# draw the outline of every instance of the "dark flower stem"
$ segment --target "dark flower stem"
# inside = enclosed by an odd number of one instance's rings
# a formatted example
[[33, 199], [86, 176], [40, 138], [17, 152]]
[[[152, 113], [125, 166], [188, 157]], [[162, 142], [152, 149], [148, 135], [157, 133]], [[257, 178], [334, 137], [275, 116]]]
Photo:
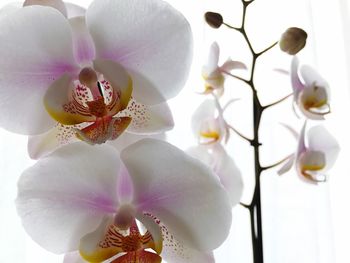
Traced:
[[[252, 92], [253, 106], [253, 112], [254, 134], [253, 139], [249, 140], [250, 143], [254, 150], [255, 180], [255, 186], [253, 196], [250, 204], [242, 204], [242, 206], [248, 209], [250, 217], [251, 232], [251, 236], [253, 252], [253, 257], [254, 263], [264, 263], [263, 250], [263, 240], [262, 219], [261, 196], [261, 192], [260, 177], [262, 172], [267, 169], [274, 167], [275, 166], [267, 167], [262, 167], [260, 163], [260, 153], [259, 148], [261, 144], [259, 140], [259, 128], [262, 115], [265, 109], [278, 103], [265, 106], [261, 105], [254, 82], [254, 76], [257, 59], [263, 54], [275, 46], [279, 42], [276, 42], [262, 51], [257, 53], [254, 50], [245, 29], [245, 25], [247, 8], [254, 0], [248, 1], [241, 0], [243, 5], [242, 23], [240, 28], [229, 27], [236, 30], [242, 34], [251, 52], [252, 56], [251, 73], [249, 79], [240, 79], [249, 86]], [[234, 76], [237, 80], [241, 77]]]

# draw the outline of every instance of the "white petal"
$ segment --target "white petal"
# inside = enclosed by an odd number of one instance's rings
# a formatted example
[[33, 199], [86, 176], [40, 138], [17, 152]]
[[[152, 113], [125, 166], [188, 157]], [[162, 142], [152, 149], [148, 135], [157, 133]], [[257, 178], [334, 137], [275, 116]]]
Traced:
[[294, 98], [297, 99], [299, 92], [304, 89], [304, 86], [299, 77], [299, 72], [298, 74], [299, 66], [299, 59], [296, 57], [298, 56], [294, 56], [292, 60], [291, 67], [291, 81], [294, 94]]
[[33, 136], [29, 136], [28, 143], [28, 151], [30, 158], [35, 159], [39, 159], [49, 154], [58, 148], [66, 144], [75, 142], [80, 140], [75, 136], [76, 130], [75, 132], [74, 126], [68, 126], [57, 124], [47, 132], [42, 134]]
[[86, 10], [86, 9], [78, 5], [71, 3], [69, 3], [65, 2], [65, 4], [67, 12], [67, 17], [68, 19], [79, 16], [85, 16]]
[[174, 125], [172, 114], [168, 105], [166, 102], [160, 104], [149, 106], [139, 103], [134, 100], [131, 100], [126, 110], [122, 112], [116, 116], [128, 116], [132, 118], [131, 123], [127, 129], [127, 132], [142, 135], [150, 135], [164, 132], [172, 129]]
[[22, 175], [18, 184], [17, 210], [22, 220], [23, 225], [28, 234], [39, 244], [46, 249], [55, 253], [64, 253], [78, 249], [80, 238], [95, 229], [106, 214], [114, 213], [117, 205], [116, 194], [116, 183], [120, 161], [117, 152], [111, 147], [106, 145], [93, 147], [83, 143], [75, 143], [62, 147], [47, 157], [40, 160], [33, 166], [27, 169]]
[[227, 59], [225, 63], [220, 67], [221, 69], [227, 72], [229, 72], [234, 69], [247, 69], [247, 66], [243, 63], [239, 61], [233, 61], [233, 60], [229, 58], [230, 59]]
[[281, 168], [277, 171], [278, 175], [282, 175], [288, 172], [292, 167], [294, 163], [295, 157], [293, 156], [287, 160]]
[[[124, 1], [107, 0], [93, 1], [87, 12], [87, 23], [95, 43], [98, 58], [111, 59], [116, 61], [126, 67], [132, 77], [134, 85], [134, 96], [136, 100], [146, 104], [157, 104], [176, 95], [183, 87], [187, 78], [192, 58], [192, 37], [190, 27], [184, 16], [164, 1], [152, 0], [143, 1], [133, 0]], [[158, 92], [163, 96], [154, 96]]]
[[87, 261], [83, 260], [78, 251], [74, 251], [76, 252], [67, 253], [64, 257], [63, 263], [87, 263]]
[[192, 158], [177, 148], [165, 142], [151, 139], [144, 139], [124, 149], [121, 154], [122, 159], [128, 170], [134, 184], [135, 194], [135, 203], [141, 211], [148, 212], [160, 219], [168, 228], [179, 241], [183, 242], [185, 246], [195, 249], [207, 251], [211, 250], [219, 246], [227, 236], [231, 225], [231, 207], [228, 195], [217, 178], [207, 167], [197, 160]]
[[200, 145], [195, 147], [190, 148], [187, 152], [192, 156], [207, 165], [217, 174], [220, 179], [220, 181], [227, 191], [230, 197], [231, 203], [232, 206], [236, 205], [240, 200], [243, 190], [243, 183], [241, 173], [234, 162], [235, 161], [231, 158], [220, 144], [217, 144], [213, 147], [209, 147], [204, 145]]
[[340, 147], [334, 136], [329, 133], [323, 126], [319, 125], [313, 127], [309, 130], [307, 135], [308, 143], [310, 150], [319, 151], [325, 153], [326, 161], [326, 166], [325, 170], [331, 168], [334, 164], [338, 156], [340, 149]]
[[299, 134], [298, 143], [297, 151], [297, 155], [296, 158], [298, 159], [301, 153], [305, 152], [306, 150], [306, 143], [305, 145], [306, 138], [305, 133], [307, 121], [305, 121], [303, 126]]
[[206, 64], [203, 66], [202, 71], [202, 72], [204, 76], [208, 76], [212, 74], [215, 70], [217, 70], [219, 66], [218, 66], [220, 51], [220, 49], [217, 43], [218, 42], [213, 42], [210, 47], [208, 56]]
[[0, 10], [0, 19], [5, 18], [7, 16], [12, 14], [22, 8], [22, 2], [15, 2], [4, 5]]
[[215, 101], [210, 99], [208, 99], [203, 102], [200, 105], [196, 110], [193, 115], [191, 121], [192, 130], [195, 137], [199, 137], [200, 136], [201, 128], [203, 121], [204, 121], [208, 119], [213, 119], [215, 118], [216, 106]]
[[123, 149], [132, 144], [142, 139], [146, 138], [150, 138], [162, 140], [166, 140], [166, 136], [165, 133], [161, 133], [150, 135], [143, 135], [135, 134], [127, 132], [123, 132], [122, 135], [115, 140], [111, 141], [108, 141], [108, 144], [112, 145], [114, 147], [119, 151], [123, 150]]
[[86, 25], [84, 16], [77, 16], [68, 20], [71, 26], [73, 34], [74, 50], [74, 55], [76, 60], [78, 64], [85, 65], [83, 64], [89, 65], [95, 57], [95, 50], [94, 43]]
[[154, 217], [153, 218], [157, 224], [157, 228], [160, 229], [163, 240], [163, 250], [161, 254], [162, 258], [168, 262], [175, 263], [182, 263], [186, 262], [195, 263], [214, 263], [215, 261], [212, 252], [202, 252], [190, 248], [177, 240], [176, 238], [169, 230], [159, 219]]
[[48, 130], [54, 123], [47, 113], [42, 102], [45, 91], [51, 83], [65, 72], [74, 72], [77, 70], [72, 53], [72, 40], [70, 27], [66, 19], [54, 9], [47, 7], [33, 6], [20, 9], [11, 15], [4, 18], [0, 24], [0, 32], [1, 38], [7, 40], [0, 43], [0, 107], [1, 111], [0, 126], [17, 133], [26, 134], [38, 134]]
[[25, 0], [23, 4], [23, 6], [28, 6], [37, 5], [51, 7], [59, 11], [63, 16], [67, 17], [67, 11], [64, 2], [61, 0]]
[[304, 81], [306, 86], [313, 86], [316, 82], [317, 84], [318, 85], [324, 86], [328, 86], [328, 85], [325, 80], [321, 77], [318, 72], [311, 67], [307, 65], [303, 65], [300, 69], [300, 73]]

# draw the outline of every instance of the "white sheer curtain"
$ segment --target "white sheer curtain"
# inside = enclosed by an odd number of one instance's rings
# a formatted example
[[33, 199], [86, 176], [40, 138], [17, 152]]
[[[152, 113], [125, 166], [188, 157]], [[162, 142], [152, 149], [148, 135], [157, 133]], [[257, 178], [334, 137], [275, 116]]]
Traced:
[[[292, 171], [283, 177], [278, 177], [274, 171], [264, 174], [262, 182], [263, 200], [264, 248], [266, 263], [345, 263], [350, 261], [348, 245], [350, 215], [349, 208], [350, 193], [349, 189], [350, 181], [348, 165], [350, 156], [350, 142], [347, 136], [350, 132], [348, 125], [349, 119], [349, 80], [350, 50], [350, 34], [349, 3], [345, 0], [256, 0], [248, 12], [248, 29], [255, 49], [260, 50], [273, 43], [287, 27], [296, 26], [304, 28], [309, 34], [307, 47], [300, 56], [301, 61], [316, 67], [330, 84], [332, 95], [332, 113], [324, 124], [340, 142], [342, 149], [335, 167], [331, 170], [329, 183], [315, 187], [303, 184]], [[181, 94], [171, 101], [176, 127], [168, 135], [168, 140], [184, 150], [197, 142], [190, 136], [190, 116], [204, 98], [194, 93], [201, 90], [203, 84], [200, 73], [200, 67], [206, 56], [206, 50], [212, 40], [218, 41], [222, 48], [222, 62], [228, 56], [249, 63], [248, 50], [240, 48], [244, 45], [243, 40], [228, 29], [213, 30], [203, 25], [202, 14], [208, 10], [221, 12], [228, 24], [239, 25], [241, 11], [240, 0], [169, 0], [169, 2], [182, 11], [192, 24], [195, 42], [194, 61], [189, 81]], [[1, 262], [32, 263], [62, 262], [62, 258], [47, 252], [31, 241], [22, 228], [13, 203], [16, 195], [16, 184], [21, 172], [33, 162], [26, 155], [26, 138], [0, 130], [0, 166], [1, 170], [0, 199], [0, 232]], [[291, 121], [295, 127], [299, 127], [301, 121], [296, 119], [291, 111], [291, 100], [275, 108], [263, 120], [261, 134], [264, 145], [262, 149], [262, 164], [273, 163], [294, 150], [295, 143], [290, 135], [278, 123]], [[235, 207], [234, 212], [234, 221], [230, 236], [223, 246], [216, 251], [217, 262], [222, 263], [234, 262], [245, 263], [252, 263], [248, 215], [242, 207]], [[257, 81], [263, 103], [271, 102], [289, 93], [290, 87], [288, 78], [277, 74], [273, 69], [279, 67], [289, 69], [289, 58], [281, 54], [277, 48], [262, 58], [265, 69], [257, 67]], [[242, 98], [232, 108], [229, 114], [230, 121], [245, 134], [251, 135], [251, 122], [241, 116], [251, 116], [250, 94], [238, 81], [229, 80], [227, 92], [229, 96]], [[252, 174], [252, 158], [251, 149], [234, 135], [227, 149], [235, 159], [243, 174], [246, 188], [242, 201], [249, 202], [253, 185]], [[90, 1], [70, 0], [87, 7]], [[0, 6], [13, 1], [2, 0]]]

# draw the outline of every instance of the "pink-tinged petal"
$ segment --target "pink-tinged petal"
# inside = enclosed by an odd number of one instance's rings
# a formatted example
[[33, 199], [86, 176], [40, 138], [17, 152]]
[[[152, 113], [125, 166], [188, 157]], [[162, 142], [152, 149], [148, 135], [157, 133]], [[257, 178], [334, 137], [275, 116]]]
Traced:
[[192, 36], [189, 24], [183, 15], [164, 1], [152, 0], [145, 1], [131, 0], [116, 1], [112, 0], [101, 0], [92, 2], [87, 11], [87, 24], [95, 42], [97, 58], [114, 60], [124, 66], [131, 75], [134, 85], [133, 95], [135, 99], [147, 105], [160, 103], [167, 99], [174, 97], [183, 87], [187, 78], [192, 58]]
[[167, 103], [166, 102], [159, 104], [149, 106], [139, 103], [135, 100], [131, 100], [129, 104], [127, 109], [119, 113], [117, 116], [129, 116], [132, 120], [130, 125], [127, 130], [130, 134], [131, 133], [142, 135], [150, 135], [164, 132], [173, 129], [174, 123], [171, 111]]
[[23, 7], [28, 6], [37, 5], [51, 7], [59, 11], [63, 16], [67, 17], [67, 12], [66, 7], [63, 1], [61, 0], [25, 0], [23, 4]]
[[100, 224], [95, 230], [88, 233], [81, 238], [79, 248], [79, 250], [81, 257], [89, 262], [102, 262], [112, 257], [118, 253], [122, 252], [122, 248], [118, 246], [101, 247], [100, 244], [105, 238], [106, 234], [110, 227], [113, 223], [113, 218], [109, 217], [105, 217]]
[[151, 215], [148, 214], [138, 213], [136, 217], [144, 226], [147, 230], [151, 233], [154, 244], [152, 248], [157, 254], [162, 255], [163, 245], [164, 240], [163, 236], [163, 232], [160, 225], [158, 220]]
[[87, 263], [87, 261], [86, 261], [81, 257], [79, 252], [78, 251], [74, 251], [76, 252], [67, 253], [64, 257], [63, 263]]
[[39, 159], [49, 154], [60, 147], [66, 144], [71, 143], [78, 141], [78, 139], [75, 135], [76, 131], [74, 126], [66, 126], [61, 124], [57, 124], [47, 132], [42, 134], [33, 136], [29, 136], [28, 143], [28, 151], [30, 158], [35, 159]]
[[27, 232], [36, 242], [49, 251], [56, 253], [64, 253], [78, 249], [81, 237], [97, 228], [104, 216], [115, 212], [117, 206], [116, 185], [120, 161], [118, 154], [112, 147], [105, 145], [92, 147], [84, 143], [74, 143], [62, 147], [48, 156], [41, 159], [33, 166], [24, 171], [18, 183], [18, 194], [16, 202], [18, 213], [22, 220], [22, 224]]
[[305, 152], [307, 150], [306, 145], [306, 140], [305, 133], [307, 121], [305, 121], [303, 126], [299, 134], [298, 143], [296, 158], [298, 159], [301, 153]]
[[71, 3], [69, 3], [65, 2], [65, 6], [67, 11], [67, 17], [68, 19], [80, 16], [85, 16], [86, 10], [85, 8], [75, 4]]
[[291, 67], [291, 81], [295, 100], [297, 99], [299, 92], [303, 90], [304, 88], [304, 84], [301, 82], [298, 71], [299, 69], [299, 60], [295, 55], [292, 60]]
[[209, 166], [215, 173], [219, 177], [220, 181], [228, 193], [230, 197], [231, 205], [234, 206], [239, 203], [243, 190], [243, 183], [241, 173], [237, 167], [233, 159], [229, 156], [221, 144], [216, 144], [215, 146], [209, 147], [204, 145], [200, 145], [195, 147], [190, 148], [187, 152], [193, 157], [201, 161], [205, 164]]
[[213, 263], [215, 262], [213, 254], [210, 252], [202, 252], [190, 248], [177, 240], [176, 238], [162, 222], [158, 219], [154, 217], [154, 219], [158, 226], [158, 230], [160, 228], [163, 239], [163, 250], [161, 255], [167, 262], [176, 263], [190, 262], [191, 263]]
[[295, 160], [295, 156], [291, 156], [278, 171], [277, 170], [278, 175], [282, 175], [286, 173], [291, 169], [293, 165]]
[[107, 142], [114, 147], [119, 151], [123, 150], [123, 149], [132, 144], [142, 139], [146, 138], [150, 138], [162, 140], [166, 140], [166, 136], [165, 133], [154, 134], [150, 135], [142, 135], [130, 133], [126, 131], [116, 140], [111, 141]]
[[134, 185], [135, 193], [135, 203], [140, 211], [147, 212], [159, 218], [168, 228], [178, 240], [193, 249], [208, 251], [217, 247], [227, 238], [231, 223], [231, 207], [227, 193], [213, 172], [199, 161], [187, 155], [182, 151], [165, 142], [151, 139], [144, 139], [123, 150], [121, 154], [122, 159], [127, 168]]
[[212, 73], [218, 69], [218, 65], [220, 52], [219, 44], [218, 46], [217, 42], [213, 42], [210, 47], [208, 56], [206, 64], [203, 66], [202, 71], [203, 76], [207, 76], [207, 77], [212, 74]]
[[79, 112], [72, 104], [72, 100], [73, 84], [71, 76], [69, 74], [65, 73], [51, 84], [48, 88], [43, 99], [44, 105], [47, 111], [53, 119], [62, 124], [67, 125], [73, 125], [78, 124], [84, 122], [91, 122], [96, 120], [96, 117], [91, 114], [87, 111], [84, 115]]
[[193, 114], [191, 121], [191, 125], [193, 133], [196, 138], [199, 138], [201, 130], [202, 123], [208, 119], [214, 119], [215, 117], [216, 109], [216, 105], [214, 100], [208, 99], [204, 101], [203, 101]]
[[92, 60], [95, 58], [95, 48], [94, 43], [90, 34], [86, 26], [85, 20], [85, 16], [77, 16], [68, 20], [71, 26], [73, 34], [73, 41], [74, 55], [77, 62], [82, 65], [90, 65]]
[[66, 72], [74, 72], [77, 70], [72, 51], [72, 43], [71, 30], [67, 20], [56, 10], [52, 8], [39, 6], [33, 6], [20, 9], [14, 13], [2, 19], [0, 26], [0, 30], [1, 38], [7, 40], [0, 43], [0, 106], [1, 112], [0, 125], [6, 129], [17, 133], [26, 134], [38, 134], [46, 131], [53, 126], [54, 122], [47, 113], [42, 102], [46, 89], [50, 86], [53, 81], [57, 79]]
[[110, 112], [111, 116], [112, 116], [121, 110], [125, 109], [128, 105], [132, 95], [133, 91], [133, 84], [132, 80], [124, 68], [119, 64], [115, 62], [110, 60], [97, 59], [93, 61], [94, 69], [99, 72], [103, 74], [104, 78], [112, 85], [113, 93], [118, 94], [120, 96], [116, 105]]
[[247, 69], [247, 66], [243, 63], [239, 61], [233, 61], [233, 60], [229, 58], [220, 68], [220, 69], [225, 71], [228, 72], [229, 72], [234, 69]]
[[328, 84], [322, 77], [318, 72], [311, 67], [307, 65], [303, 65], [300, 69], [300, 74], [304, 81], [306, 86], [315, 86], [313, 85], [321, 86], [327, 89], [327, 94], [330, 94]]
[[326, 161], [326, 165], [325, 169], [327, 170], [333, 166], [338, 156], [340, 149], [340, 147], [334, 136], [329, 133], [323, 126], [319, 125], [311, 128], [308, 132], [307, 137], [309, 149], [315, 151], [320, 151], [324, 153], [325, 155]]

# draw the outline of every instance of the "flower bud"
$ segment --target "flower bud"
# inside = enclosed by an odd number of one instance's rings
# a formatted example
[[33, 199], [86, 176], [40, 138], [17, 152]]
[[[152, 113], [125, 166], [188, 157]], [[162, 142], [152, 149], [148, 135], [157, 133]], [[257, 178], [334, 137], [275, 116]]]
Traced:
[[293, 55], [297, 54], [300, 50], [304, 48], [305, 44], [306, 44], [307, 34], [304, 30], [296, 27], [291, 27], [286, 30], [282, 35], [279, 43], [280, 47], [281, 50], [289, 54], [289, 55]]
[[213, 12], [206, 12], [205, 15], [205, 19], [208, 25], [214, 28], [219, 28], [223, 23], [223, 16], [222, 18], [221, 14]]

